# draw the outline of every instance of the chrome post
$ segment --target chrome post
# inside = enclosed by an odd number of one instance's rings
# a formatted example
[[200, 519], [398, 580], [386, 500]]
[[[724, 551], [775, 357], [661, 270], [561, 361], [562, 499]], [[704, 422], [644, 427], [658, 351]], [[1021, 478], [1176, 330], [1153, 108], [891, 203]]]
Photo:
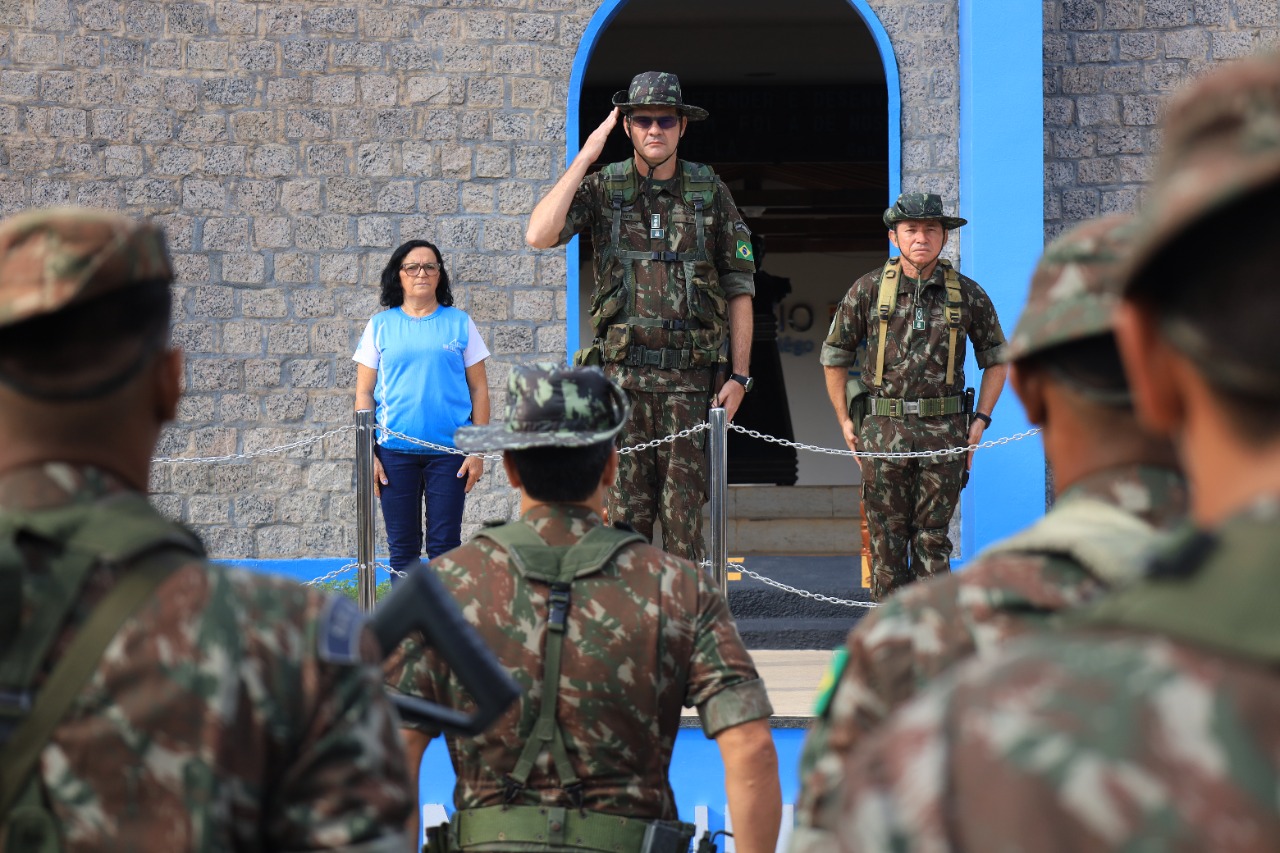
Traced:
[[710, 411], [710, 469], [709, 476], [710, 510], [709, 550], [713, 577], [717, 585], [726, 598], [728, 594], [726, 569], [728, 557], [727, 528], [727, 419], [724, 407], [712, 407]]
[[374, 459], [375, 431], [374, 410], [355, 411], [356, 431], [356, 475], [358, 591], [358, 602], [361, 610], [371, 612], [376, 604], [375, 534]]

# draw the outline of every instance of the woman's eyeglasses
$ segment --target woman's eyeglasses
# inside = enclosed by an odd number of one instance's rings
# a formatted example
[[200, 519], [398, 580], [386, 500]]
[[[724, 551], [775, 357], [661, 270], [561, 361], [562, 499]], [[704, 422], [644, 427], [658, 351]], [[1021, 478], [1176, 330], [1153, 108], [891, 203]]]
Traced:
[[441, 265], [437, 263], [409, 263], [401, 266], [400, 270], [412, 277], [421, 276], [438, 273], [441, 269]]
[[642, 130], [648, 130], [655, 122], [662, 130], [669, 130], [675, 127], [679, 121], [679, 116], [669, 115], [656, 116], [632, 115], [629, 118], [630, 123], [635, 127]]

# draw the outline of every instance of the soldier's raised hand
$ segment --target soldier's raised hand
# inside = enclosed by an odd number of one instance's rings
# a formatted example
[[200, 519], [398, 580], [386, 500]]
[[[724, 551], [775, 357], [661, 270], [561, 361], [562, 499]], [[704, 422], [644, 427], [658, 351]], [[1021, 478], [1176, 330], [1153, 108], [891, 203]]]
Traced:
[[601, 154], [610, 134], [617, 124], [620, 113], [619, 107], [614, 107], [605, 119], [588, 137], [581, 149], [581, 153], [589, 155], [593, 163]]

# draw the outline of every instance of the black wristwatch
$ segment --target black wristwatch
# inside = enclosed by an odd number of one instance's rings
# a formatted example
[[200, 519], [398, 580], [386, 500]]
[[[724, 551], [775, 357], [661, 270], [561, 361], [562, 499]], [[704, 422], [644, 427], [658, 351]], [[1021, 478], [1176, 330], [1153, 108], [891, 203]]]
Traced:
[[731, 373], [729, 378], [741, 384], [744, 388], [746, 393], [752, 390], [754, 384], [754, 380], [752, 377], [740, 375], [741, 374]]
[[972, 417], [984, 421], [984, 429], [991, 427], [992, 417], [984, 413], [975, 411]]

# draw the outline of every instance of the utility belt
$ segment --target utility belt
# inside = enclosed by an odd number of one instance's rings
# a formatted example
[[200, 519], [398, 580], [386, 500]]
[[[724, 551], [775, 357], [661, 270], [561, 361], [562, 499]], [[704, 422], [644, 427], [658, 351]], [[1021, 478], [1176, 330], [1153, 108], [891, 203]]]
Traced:
[[597, 853], [685, 853], [696, 832], [695, 825], [677, 821], [647, 820], [564, 807], [510, 805], [458, 810], [449, 822], [427, 830], [426, 853], [449, 853], [453, 851], [509, 850], [524, 845], [535, 845], [533, 849], [593, 851]]
[[899, 418], [911, 415], [919, 417], [931, 417], [967, 413], [971, 411], [970, 395], [966, 394], [909, 400], [895, 398], [871, 397], [866, 398], [866, 414]]

